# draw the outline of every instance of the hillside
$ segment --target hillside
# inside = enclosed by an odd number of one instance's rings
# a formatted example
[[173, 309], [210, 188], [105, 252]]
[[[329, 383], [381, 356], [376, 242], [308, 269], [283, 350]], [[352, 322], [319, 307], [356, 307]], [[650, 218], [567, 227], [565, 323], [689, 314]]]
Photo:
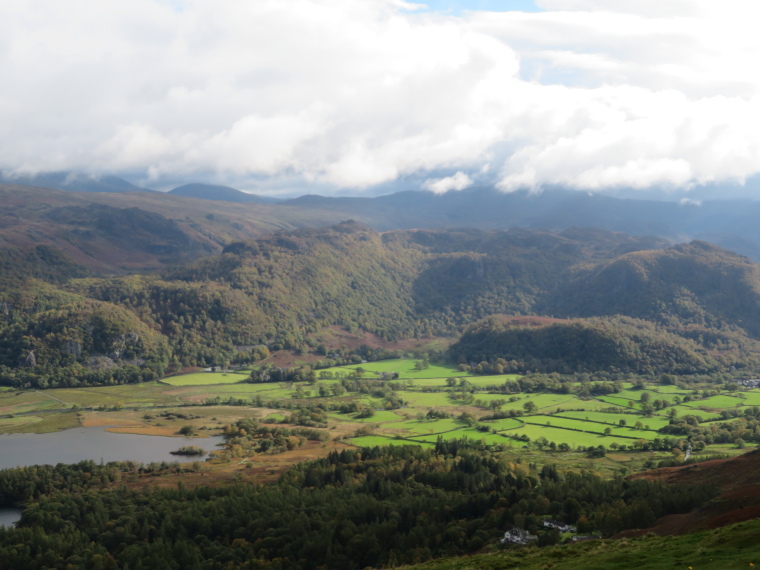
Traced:
[[760, 529], [760, 521], [754, 520], [711, 531], [700, 532], [675, 538], [671, 537], [646, 536], [634, 539], [595, 540], [545, 548], [528, 548], [431, 561], [426, 563], [400, 567], [404, 570], [501, 570], [508, 569], [531, 570], [575, 570], [579, 568], [586, 570], [605, 570], [630, 568], [632, 564], [643, 570], [664, 570], [672, 568], [690, 568], [708, 570], [723, 570], [755, 567], [760, 555], [756, 537]]
[[226, 186], [196, 183], [191, 183], [175, 188], [168, 193], [172, 195], [211, 200], [234, 202], [244, 202], [275, 203], [280, 200], [275, 199], [248, 193]]
[[464, 364], [501, 361], [508, 371], [532, 371], [591, 372], [599, 370], [645, 374], [665, 373], [676, 374], [695, 374], [712, 372], [719, 368], [718, 363], [704, 353], [704, 349], [694, 342], [657, 328], [649, 322], [625, 318], [609, 319], [579, 319], [546, 323], [514, 324], [508, 319], [491, 317], [469, 327], [457, 342], [450, 347], [449, 354], [452, 361]]
[[353, 333], [369, 332], [387, 341], [430, 335], [452, 336], [472, 321], [493, 313], [529, 311], [543, 292], [556, 286], [564, 271], [576, 263], [652, 245], [652, 241], [615, 234], [574, 231], [564, 234], [515, 230], [499, 232], [424, 230], [379, 234], [361, 223], [347, 222], [330, 228], [276, 232], [251, 241], [231, 243], [219, 256], [212, 256], [165, 273], [162, 279], [139, 277], [71, 282], [71, 289], [83, 295], [126, 306], [185, 347], [177, 357], [186, 364], [213, 362], [218, 358], [235, 359], [235, 346], [267, 344], [273, 350], [284, 348], [310, 351], [321, 331], [337, 325]]
[[757, 474], [760, 467], [760, 451], [755, 450], [735, 458], [709, 461], [688, 466], [664, 468], [637, 474], [633, 478], [644, 478], [654, 481], [696, 486], [720, 486], [720, 493], [714, 500], [709, 502], [687, 516], [678, 516], [674, 515], [662, 518], [649, 528], [636, 531], [628, 531], [620, 536], [642, 536], [649, 533], [661, 535], [674, 535], [701, 530], [722, 527], [726, 525], [760, 518], [760, 488], [758, 487]]
[[28, 282], [23, 293], [6, 294], [3, 304], [4, 310], [0, 315], [0, 383], [21, 388], [136, 382], [154, 379], [163, 376], [169, 360], [169, 352], [166, 339], [143, 322], [133, 313], [119, 306], [60, 292], [44, 284]]
[[408, 570], [454, 570], [518, 568], [533, 569], [573, 569], [581, 567], [591, 569], [628, 568], [631, 560], [636, 560], [636, 567], [644, 569], [661, 569], [679, 567], [703, 568], [715, 570], [753, 567], [760, 558], [756, 537], [760, 529], [760, 494], [757, 483], [757, 471], [760, 466], [760, 452], [754, 451], [731, 459], [716, 460], [678, 467], [656, 469], [631, 476], [630, 480], [645, 480], [699, 488], [720, 487], [719, 494], [694, 511], [662, 517], [651, 527], [624, 531], [607, 540], [600, 540], [543, 548], [520, 548], [466, 557], [442, 559], [423, 564], [403, 567]]
[[553, 313], [560, 317], [622, 314], [669, 324], [692, 325], [719, 329], [725, 322], [740, 327], [757, 339], [760, 334], [760, 267], [746, 258], [708, 243], [696, 241], [661, 250], [633, 252], [615, 259], [592, 265], [575, 268], [567, 282], [549, 294], [539, 306], [539, 311]]
[[[219, 196], [220, 189], [206, 185], [189, 185], [201, 189], [198, 199], [172, 193], [144, 192], [134, 187], [112, 192], [82, 192], [20, 185], [10, 181], [0, 185], [0, 201], [5, 205], [0, 215], [0, 242], [12, 246], [49, 245], [63, 250], [69, 258], [99, 274], [126, 273], [160, 269], [221, 251], [230, 242], [250, 239], [273, 231], [325, 227], [350, 218], [379, 231], [465, 227], [487, 230], [526, 228], [560, 231], [591, 227], [640, 236], [656, 236], [661, 240], [705, 239], [760, 261], [760, 234], [754, 221], [760, 213], [760, 203], [732, 201], [706, 203], [702, 206], [638, 200], [629, 200], [552, 189], [539, 194], [520, 192], [505, 194], [488, 187], [438, 195], [422, 191], [407, 191], [374, 198], [332, 198], [308, 196], [277, 203], [233, 202], [205, 198]], [[142, 220], [131, 222], [159, 251], [103, 234], [92, 226], [102, 226], [104, 218], [113, 218], [119, 228], [123, 217], [134, 217], [135, 211]], [[156, 224], [170, 225], [183, 234], [187, 243], [178, 257], [176, 244], [155, 233]], [[243, 194], [231, 189], [234, 200]], [[36, 184], [47, 183], [41, 177]]]
[[[59, 207], [47, 215], [86, 240], [99, 259], [108, 259], [108, 244], [118, 242], [120, 234], [133, 236], [120, 250], [169, 258], [177, 263], [169, 270], [125, 277], [72, 279], [87, 274], [67, 247], [60, 254], [45, 246], [8, 250], [9, 281], [0, 301], [11, 305], [31, 275], [48, 281], [47, 289], [75, 296], [77, 302], [91, 298], [135, 317], [162, 337], [170, 348], [172, 366], [206, 366], [251, 361], [281, 348], [309, 354], [336, 336], [330, 331], [337, 326], [358, 337], [369, 334], [387, 342], [424, 337], [454, 337], [478, 320], [498, 314], [567, 317], [607, 316], [605, 320], [563, 322], [539, 329], [489, 330], [477, 324], [453, 351], [453, 359], [476, 363], [498, 359], [516, 361], [515, 370], [573, 371], [603, 368], [642, 373], [705, 373], [718, 370], [754, 370], [760, 366], [759, 330], [751, 318], [760, 312], [756, 284], [759, 267], [744, 257], [701, 242], [667, 247], [665, 240], [578, 228], [557, 232], [517, 229], [499, 231], [459, 230], [415, 230], [380, 233], [353, 220], [326, 228], [306, 228], [266, 233], [255, 239], [228, 242], [221, 252], [180, 265], [184, 255], [192, 257], [213, 245], [185, 223], [145, 210], [101, 205]], [[51, 302], [15, 316], [31, 325], [37, 313], [61, 307]], [[498, 347], [510, 345], [512, 353]]]
[[152, 190], [134, 185], [121, 178], [114, 176], [96, 176], [80, 174], [73, 172], [51, 172], [25, 176], [8, 176], [0, 172], [0, 183], [12, 185], [51, 188], [65, 191], [78, 192], [100, 192], [111, 193], [134, 192], [152, 192]]
[[0, 184], [0, 247], [27, 248], [42, 245], [57, 249], [70, 260], [97, 274], [104, 275], [154, 271], [219, 252], [231, 241], [247, 239], [276, 230], [330, 225], [341, 220], [338, 215], [330, 213], [307, 213], [295, 208], [273, 213], [273, 205], [253, 203], [238, 204], [189, 198], [154, 192], [102, 193], [86, 193], [13, 185]]

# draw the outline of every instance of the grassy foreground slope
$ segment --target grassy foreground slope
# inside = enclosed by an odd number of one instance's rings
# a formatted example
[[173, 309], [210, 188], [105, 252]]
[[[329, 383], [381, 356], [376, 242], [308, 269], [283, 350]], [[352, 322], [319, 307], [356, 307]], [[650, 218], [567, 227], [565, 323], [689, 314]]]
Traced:
[[464, 557], [443, 559], [403, 568], [409, 570], [504, 570], [509, 569], [532, 570], [602, 570], [636, 568], [643, 570], [669, 570], [675, 568], [703, 570], [745, 569], [760, 565], [760, 542], [756, 541], [760, 530], [760, 520], [754, 520], [709, 531], [704, 531], [682, 536], [648, 536], [631, 539], [596, 540], [567, 545], [542, 548], [529, 547]]

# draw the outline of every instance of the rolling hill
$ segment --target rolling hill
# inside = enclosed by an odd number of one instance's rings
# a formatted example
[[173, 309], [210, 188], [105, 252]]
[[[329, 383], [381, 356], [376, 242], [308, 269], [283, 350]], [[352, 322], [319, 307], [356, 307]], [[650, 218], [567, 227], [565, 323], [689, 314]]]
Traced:
[[175, 188], [168, 193], [172, 195], [209, 200], [237, 202], [277, 203], [281, 200], [248, 193], [226, 186], [197, 183], [191, 183]]
[[[517, 360], [519, 370], [572, 371], [603, 368], [644, 373], [697, 373], [760, 368], [760, 332], [751, 321], [760, 308], [760, 298], [755, 292], [759, 267], [747, 259], [703, 242], [670, 246], [662, 239], [633, 237], [601, 230], [571, 229], [560, 232], [519, 229], [498, 231], [460, 230], [415, 230], [380, 233], [358, 222], [346, 222], [327, 228], [307, 228], [266, 233], [257, 238], [228, 243], [221, 252], [157, 272], [106, 278], [94, 275], [83, 279], [85, 267], [44, 249], [19, 249], [8, 275], [9, 282], [0, 302], [29, 309], [12, 312], [16, 329], [31, 326], [38, 313], [92, 300], [129, 312], [165, 339], [175, 365], [209, 365], [252, 360], [263, 349], [311, 352], [330, 328], [338, 326], [355, 335], [371, 334], [385, 341], [434, 336], [454, 337], [478, 320], [499, 314], [598, 318], [520, 329], [490, 320], [470, 328], [451, 354], [455, 361]], [[106, 243], [131, 232], [130, 247], [179, 260], [188, 250], [198, 252], [207, 242], [192, 240], [183, 223], [160, 220], [157, 214], [142, 210], [96, 205], [58, 208], [55, 218]], [[630, 267], [641, 269], [634, 285], [628, 283]], [[19, 302], [21, 290], [33, 292], [29, 301]], [[48, 283], [26, 281], [31, 274]]]

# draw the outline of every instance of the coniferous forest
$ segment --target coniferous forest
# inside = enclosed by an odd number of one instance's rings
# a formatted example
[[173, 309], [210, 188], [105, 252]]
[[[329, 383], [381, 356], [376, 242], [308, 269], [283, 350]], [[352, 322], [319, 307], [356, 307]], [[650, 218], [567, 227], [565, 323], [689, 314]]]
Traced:
[[[715, 489], [667, 485], [646, 480], [604, 479], [592, 472], [563, 472], [549, 465], [542, 467], [500, 460], [498, 456], [464, 442], [441, 443], [428, 452], [416, 447], [366, 448], [331, 454], [324, 459], [294, 467], [274, 485], [162, 490], [135, 492], [126, 489], [98, 490], [117, 480], [129, 466], [85, 464], [0, 472], [0, 494], [6, 499], [45, 497], [25, 509], [19, 529], [0, 531], [0, 559], [10, 568], [172, 568], [337, 568], [353, 569], [399, 565], [476, 552], [503, 536], [505, 528], [516, 526], [535, 532], [545, 517], [579, 526], [580, 532], [596, 529], [608, 536], [629, 528], [644, 528], [663, 515], [687, 512], [715, 495]], [[546, 535], [545, 544], [559, 543], [559, 535]]]

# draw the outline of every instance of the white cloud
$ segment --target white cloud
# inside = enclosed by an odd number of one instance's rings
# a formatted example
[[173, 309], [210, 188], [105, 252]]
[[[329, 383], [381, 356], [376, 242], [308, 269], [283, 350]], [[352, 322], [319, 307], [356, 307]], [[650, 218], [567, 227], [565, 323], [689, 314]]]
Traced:
[[472, 186], [473, 180], [465, 173], [461, 171], [457, 171], [454, 175], [439, 179], [430, 179], [425, 182], [423, 187], [437, 194], [441, 194], [451, 191], [460, 191]]
[[558, 183], [593, 190], [608, 186], [645, 187], [658, 183], [687, 188], [695, 184], [724, 180], [741, 181], [760, 171], [760, 73], [760, 40], [754, 28], [760, 9], [753, 1], [731, 0], [718, 4], [704, 0], [538, 0], [544, 12], [469, 13], [461, 18], [418, 12], [413, 3], [396, 0], [232, 0], [114, 1], [0, 0], [0, 169], [23, 171], [72, 169], [96, 172], [141, 171], [153, 179], [216, 173], [228, 183], [254, 176], [306, 180], [322, 186], [365, 188], [404, 176], [442, 170], [458, 172], [454, 176], [429, 183], [432, 190], [473, 183], [466, 173], [491, 172], [505, 189]]

